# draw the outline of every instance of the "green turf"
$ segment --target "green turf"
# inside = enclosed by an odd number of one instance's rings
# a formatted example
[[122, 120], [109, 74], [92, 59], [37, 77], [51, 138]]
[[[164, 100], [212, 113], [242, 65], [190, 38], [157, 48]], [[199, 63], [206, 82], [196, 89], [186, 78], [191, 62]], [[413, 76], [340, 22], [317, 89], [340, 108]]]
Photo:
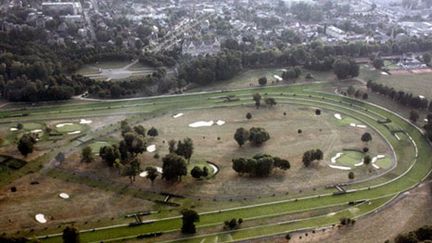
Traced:
[[100, 148], [111, 145], [111, 144], [105, 141], [97, 141], [89, 145], [93, 152], [93, 153], [98, 154], [99, 154]]
[[343, 153], [340, 158], [336, 160], [336, 164], [345, 166], [354, 167], [355, 164], [359, 163], [363, 159], [364, 155], [363, 153], [355, 151], [343, 151]]
[[392, 161], [387, 155], [386, 157], [382, 159], [378, 159], [375, 164], [379, 166], [379, 167], [383, 169], [387, 169], [391, 167], [392, 163]]
[[[84, 126], [79, 124], [73, 123], [71, 124], [73, 125], [66, 125], [61, 127], [57, 127], [58, 124], [56, 124], [55, 129], [57, 132], [62, 133], [67, 133], [77, 131], [81, 131], [82, 133], [85, 128]], [[63, 123], [58, 123], [61, 124]]]
[[31, 130], [42, 129], [43, 127], [43, 125], [39, 123], [27, 122], [25, 123], [23, 123], [23, 129], [27, 130]]

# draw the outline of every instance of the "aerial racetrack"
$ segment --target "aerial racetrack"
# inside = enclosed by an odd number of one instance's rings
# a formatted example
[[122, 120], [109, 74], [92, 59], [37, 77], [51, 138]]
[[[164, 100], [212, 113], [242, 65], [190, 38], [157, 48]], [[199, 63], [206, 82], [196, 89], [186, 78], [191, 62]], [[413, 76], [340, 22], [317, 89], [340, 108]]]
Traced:
[[[274, 97], [280, 106], [312, 113], [316, 109], [321, 109], [327, 120], [332, 120], [347, 129], [367, 129], [374, 133], [374, 139], [380, 141], [381, 146], [387, 148], [385, 158], [379, 156], [379, 150], [375, 155], [376, 166], [380, 168], [377, 173], [350, 181], [346, 176], [338, 182], [346, 193], [339, 193], [335, 187], [318, 184], [286, 193], [269, 191], [268, 193], [246, 194], [240, 198], [226, 197], [202, 197], [196, 209], [200, 215], [200, 222], [197, 223], [198, 233], [192, 236], [163, 237], [180, 231], [182, 217], [170, 214], [160, 215], [156, 213], [148, 217], [142, 225], [131, 227], [125, 224], [101, 228], [81, 229], [80, 237], [82, 242], [105, 242], [146, 237], [152, 234], [164, 233], [160, 238], [149, 238], [155, 241], [205, 242], [210, 241], [237, 241], [265, 237], [305, 229], [315, 230], [339, 223], [340, 218], [356, 218], [377, 212], [402, 193], [418, 185], [428, 176], [432, 168], [431, 157], [432, 153], [428, 141], [417, 127], [395, 113], [372, 104], [338, 95], [317, 91], [320, 84], [309, 84], [284, 87], [272, 87], [219, 92], [213, 92], [136, 100], [97, 102], [82, 104], [64, 104], [52, 107], [42, 106], [25, 110], [26, 115], [18, 118], [24, 111], [20, 109], [3, 110], [0, 114], [2, 123], [21, 121], [43, 122], [48, 120], [89, 119], [111, 115], [126, 115], [138, 121], [145, 115], [150, 119], [184, 113], [179, 119], [186, 118], [189, 112], [210, 112], [214, 109], [241, 109], [253, 107], [252, 94], [259, 92], [265, 97]], [[355, 171], [359, 156], [351, 151], [331, 151], [322, 162], [328, 170], [332, 169], [337, 173], [347, 174], [348, 169]], [[245, 221], [241, 228], [233, 231], [220, 231], [220, 227], [226, 219], [241, 218]], [[36, 236], [44, 242], [59, 242], [61, 233], [45, 234], [36, 232]], [[97, 131], [89, 131], [84, 135], [96, 139], [102, 134], [111, 132], [114, 128], [108, 126]], [[53, 155], [61, 151], [74, 149], [76, 145], [52, 151]], [[187, 200], [197, 200], [190, 191]], [[237, 98], [225, 102], [227, 96]], [[230, 125], [228, 121], [219, 128]], [[50, 169], [55, 173], [56, 168], [48, 168], [48, 174]], [[214, 117], [215, 122], [220, 117]]]

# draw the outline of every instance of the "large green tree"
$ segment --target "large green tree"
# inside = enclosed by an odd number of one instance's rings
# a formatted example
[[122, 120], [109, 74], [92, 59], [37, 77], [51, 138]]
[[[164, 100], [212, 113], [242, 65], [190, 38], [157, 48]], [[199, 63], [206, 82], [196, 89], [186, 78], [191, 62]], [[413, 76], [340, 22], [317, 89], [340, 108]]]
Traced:
[[173, 180], [177, 180], [177, 181], [181, 180], [181, 177], [187, 175], [187, 167], [185, 159], [177, 154], [172, 153], [167, 155], [162, 159], [163, 163], [163, 169], [162, 178], [168, 181]]
[[76, 228], [67, 226], [63, 231], [62, 238], [64, 243], [79, 243], [80, 241], [79, 236], [79, 232]]
[[194, 148], [192, 139], [190, 138], [186, 138], [182, 140], [184, 141], [178, 141], [177, 146], [177, 148], [175, 152], [178, 155], [182, 156], [190, 162], [191, 157], [193, 153]]
[[200, 217], [196, 211], [188, 209], [184, 209], [181, 211], [182, 217], [182, 225], [181, 232], [185, 234], [195, 234], [196, 232], [195, 222], [199, 222]]
[[242, 127], [237, 129], [234, 135], [234, 138], [240, 147], [246, 143], [247, 140], [248, 142], [249, 136], [249, 131]]
[[256, 145], [260, 145], [269, 140], [270, 138], [270, 136], [268, 132], [263, 128], [256, 127], [252, 127], [249, 131], [249, 141], [252, 143]]
[[37, 138], [35, 134], [25, 134], [21, 136], [21, 137], [18, 141], [17, 147], [21, 154], [26, 157], [29, 154], [33, 152], [34, 146], [36, 144], [37, 140]]

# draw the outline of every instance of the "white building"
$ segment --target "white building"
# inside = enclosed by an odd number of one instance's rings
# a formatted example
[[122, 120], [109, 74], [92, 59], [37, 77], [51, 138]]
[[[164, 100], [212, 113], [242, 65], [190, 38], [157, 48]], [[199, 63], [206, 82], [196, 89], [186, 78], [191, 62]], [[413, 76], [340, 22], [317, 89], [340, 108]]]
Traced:
[[331, 37], [339, 40], [343, 40], [347, 37], [346, 33], [342, 30], [332, 25], [330, 26], [328, 26], [326, 30], [326, 34]]

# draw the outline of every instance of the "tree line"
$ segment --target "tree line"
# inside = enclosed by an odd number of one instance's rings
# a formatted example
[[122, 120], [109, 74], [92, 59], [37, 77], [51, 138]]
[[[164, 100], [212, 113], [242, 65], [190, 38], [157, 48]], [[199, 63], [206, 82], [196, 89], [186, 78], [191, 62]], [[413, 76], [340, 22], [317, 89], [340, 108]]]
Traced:
[[406, 106], [417, 109], [427, 109], [432, 112], [432, 102], [429, 102], [428, 99], [422, 97], [416, 96], [415, 96], [411, 93], [410, 93], [403, 91], [398, 91], [391, 87], [389, 87], [385, 85], [376, 83], [370, 80], [367, 83], [367, 87], [372, 91], [379, 94], [383, 95], [400, 104], [404, 106]]

